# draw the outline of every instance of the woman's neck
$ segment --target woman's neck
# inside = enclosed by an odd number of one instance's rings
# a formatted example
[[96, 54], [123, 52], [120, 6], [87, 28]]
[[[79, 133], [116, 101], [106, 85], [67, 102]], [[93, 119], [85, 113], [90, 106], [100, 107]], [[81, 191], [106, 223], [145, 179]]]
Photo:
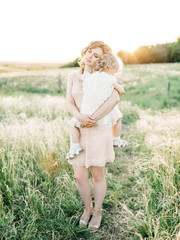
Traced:
[[90, 67], [86, 65], [85, 64], [84, 71], [84, 72], [88, 72], [91, 73], [91, 67]]

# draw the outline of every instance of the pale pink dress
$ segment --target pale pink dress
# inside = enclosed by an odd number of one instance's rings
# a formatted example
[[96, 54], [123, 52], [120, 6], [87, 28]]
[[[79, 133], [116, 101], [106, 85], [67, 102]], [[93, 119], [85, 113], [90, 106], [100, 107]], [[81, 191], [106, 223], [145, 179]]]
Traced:
[[[108, 128], [103, 128], [103, 129], [95, 127], [90, 127], [92, 128], [80, 128], [80, 143], [83, 149], [83, 151], [77, 156], [71, 160], [68, 160], [69, 163], [73, 165], [81, 166], [85, 166], [87, 168], [91, 166], [95, 166], [104, 167], [107, 161], [108, 162], [114, 162], [115, 156], [115, 155], [113, 147], [113, 132], [112, 127]], [[79, 109], [81, 107], [82, 95], [82, 86], [79, 80], [74, 78], [72, 90], [72, 95], [76, 103], [76, 105]]]

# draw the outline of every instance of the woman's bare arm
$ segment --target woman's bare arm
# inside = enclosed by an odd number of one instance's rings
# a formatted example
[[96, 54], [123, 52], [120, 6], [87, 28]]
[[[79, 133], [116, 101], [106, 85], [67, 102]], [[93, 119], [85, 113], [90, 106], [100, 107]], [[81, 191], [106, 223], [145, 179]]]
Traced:
[[70, 75], [69, 73], [68, 79], [66, 93], [66, 101], [69, 112], [79, 120], [83, 125], [88, 124], [95, 124], [96, 121], [92, 119], [90, 119], [88, 115], [83, 114], [82, 115], [79, 111], [76, 106], [76, 104], [72, 96], [72, 90], [73, 82], [73, 78], [77, 77], [75, 73], [71, 73]]
[[110, 112], [119, 102], [120, 101], [118, 92], [114, 89], [111, 96], [95, 111], [96, 112], [92, 114], [90, 118], [95, 119], [96, 121], [102, 118]]
[[74, 100], [71, 93], [72, 92], [73, 80], [74, 75], [71, 73], [68, 78], [66, 93], [66, 101], [68, 109], [71, 114], [77, 118], [79, 117], [80, 113], [77, 108]]
[[120, 97], [121, 96], [125, 93], [125, 92], [124, 88], [119, 84], [116, 82], [114, 83], [113, 84], [114, 88], [118, 91]]

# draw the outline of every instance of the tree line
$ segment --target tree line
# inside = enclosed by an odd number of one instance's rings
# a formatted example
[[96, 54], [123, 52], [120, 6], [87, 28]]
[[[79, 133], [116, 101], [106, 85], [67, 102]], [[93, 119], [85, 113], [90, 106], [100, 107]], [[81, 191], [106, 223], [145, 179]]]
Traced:
[[[161, 63], [176, 62], [180, 62], [180, 36], [176, 41], [171, 43], [159, 44], [147, 46], [140, 46], [134, 53], [122, 50], [118, 51], [117, 56], [121, 58], [124, 64], [131, 64], [152, 63]], [[71, 62], [61, 65], [60, 68], [73, 67], [79, 67], [78, 60], [80, 58], [76, 58], [73, 62]]]
[[161, 63], [176, 62], [180, 62], [180, 37], [179, 37], [176, 42], [161, 44], [154, 45], [148, 46], [140, 46], [137, 50], [132, 53], [127, 51], [121, 50], [117, 53], [117, 56], [121, 58], [124, 64], [132, 64], [151, 63]]

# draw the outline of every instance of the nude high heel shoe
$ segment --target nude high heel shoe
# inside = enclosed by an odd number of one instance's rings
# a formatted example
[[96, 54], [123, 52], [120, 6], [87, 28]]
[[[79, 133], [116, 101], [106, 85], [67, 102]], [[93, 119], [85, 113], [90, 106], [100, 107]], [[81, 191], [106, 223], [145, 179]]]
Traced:
[[82, 228], [80, 227], [85, 227], [87, 225], [90, 218], [92, 214], [93, 210], [93, 208], [90, 208], [89, 212], [85, 209], [84, 208], [84, 212], [81, 217], [79, 223], [79, 227]]
[[93, 216], [90, 222], [88, 227], [91, 229], [96, 230], [98, 230], [101, 224], [102, 217], [101, 210], [97, 211], [95, 209], [93, 212]]

